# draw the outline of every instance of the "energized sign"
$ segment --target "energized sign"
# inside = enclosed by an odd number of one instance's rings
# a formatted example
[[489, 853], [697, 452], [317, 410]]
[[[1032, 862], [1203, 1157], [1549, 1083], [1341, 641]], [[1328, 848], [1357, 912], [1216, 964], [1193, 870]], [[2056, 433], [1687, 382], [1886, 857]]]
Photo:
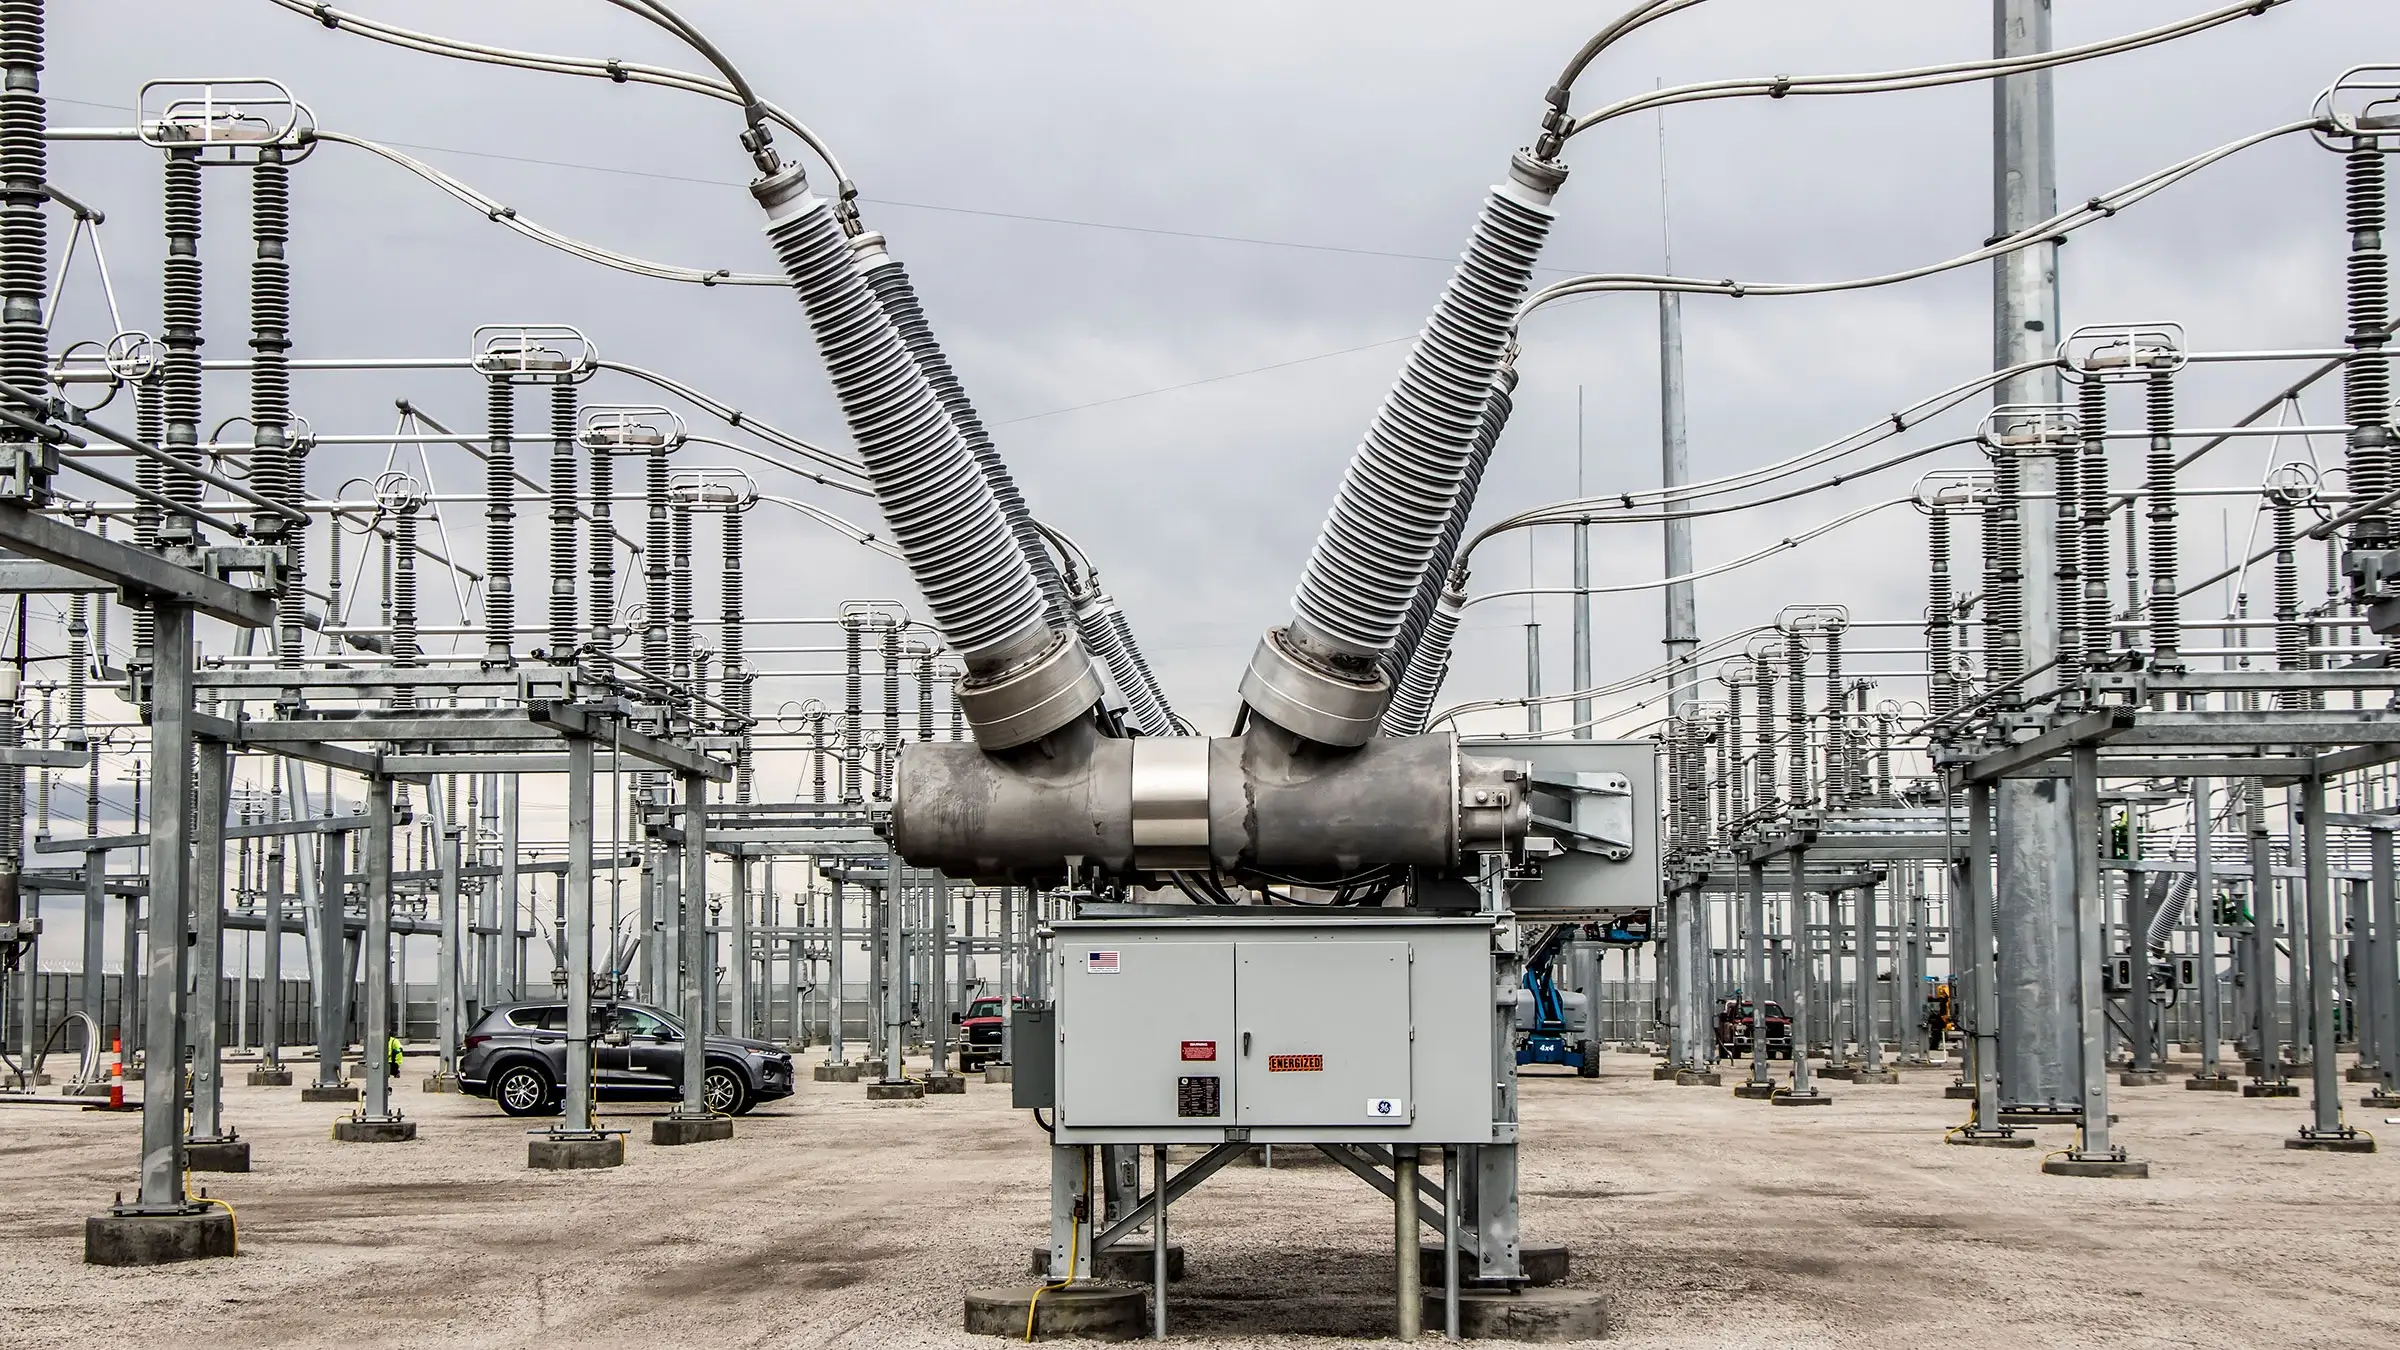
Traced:
[[1268, 1067], [1270, 1072], [1322, 1072], [1324, 1068], [1324, 1057], [1320, 1054], [1279, 1054], [1269, 1056]]

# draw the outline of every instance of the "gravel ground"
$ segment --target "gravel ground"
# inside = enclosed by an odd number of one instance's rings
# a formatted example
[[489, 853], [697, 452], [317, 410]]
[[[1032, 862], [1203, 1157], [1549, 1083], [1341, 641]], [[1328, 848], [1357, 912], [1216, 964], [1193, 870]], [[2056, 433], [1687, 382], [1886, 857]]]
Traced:
[[[868, 1106], [859, 1085], [819, 1084], [742, 1120], [734, 1142], [664, 1150], [647, 1144], [646, 1105], [611, 1115], [634, 1130], [626, 1167], [605, 1173], [527, 1172], [523, 1128], [480, 1100], [417, 1093], [413, 1072], [401, 1106], [423, 1126], [410, 1145], [336, 1145], [328, 1126], [345, 1108], [301, 1105], [296, 1090], [229, 1088], [226, 1118], [255, 1144], [253, 1174], [194, 1179], [239, 1208], [241, 1258], [130, 1272], [81, 1265], [81, 1222], [134, 1180], [139, 1121], [59, 1107], [0, 1105], [0, 1300], [10, 1347], [116, 1345], [165, 1334], [174, 1346], [992, 1346], [957, 1330], [967, 1287], [1018, 1282], [1046, 1220], [1044, 1137], [993, 1086], [909, 1106]], [[1799, 1112], [1649, 1080], [1649, 1059], [1612, 1055], [1601, 1080], [1527, 1079], [1524, 1211], [1527, 1240], [1571, 1245], [1574, 1284], [1610, 1291], [1618, 1347], [2359, 1346], [2399, 1338], [2400, 1158], [2286, 1152], [2305, 1105], [2161, 1088], [2115, 1091], [2119, 1139], [2154, 1166], [2146, 1183], [2041, 1177], [2036, 1152], [1944, 1147], [1946, 1072], [1918, 1071], [1897, 1087], [1831, 1084], [1832, 1107]], [[1223, 1346], [1354, 1344], [1388, 1327], [1388, 1209], [1358, 1181], [1330, 1165], [1264, 1170], [1236, 1165], [1209, 1181], [1173, 1218], [1192, 1265], [1170, 1304], [1180, 1336]]]

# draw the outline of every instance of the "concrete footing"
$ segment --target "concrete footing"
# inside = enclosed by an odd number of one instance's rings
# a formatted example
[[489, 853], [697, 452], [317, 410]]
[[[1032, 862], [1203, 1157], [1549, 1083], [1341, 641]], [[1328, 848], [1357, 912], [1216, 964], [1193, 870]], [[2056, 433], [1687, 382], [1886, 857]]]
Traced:
[[2223, 1074], [2209, 1075], [2196, 1073], [2184, 1083], [2186, 1091], [2223, 1092], [2237, 1092], [2241, 1086], [2237, 1080]]
[[109, 1082], [104, 1078], [88, 1082], [69, 1082], [61, 1087], [61, 1095], [73, 1097], [86, 1097], [105, 1098], [109, 1093]]
[[1893, 1069], [1871, 1069], [1862, 1067], [1854, 1071], [1850, 1081], [1860, 1084], [1873, 1085], [1897, 1085], [1901, 1080], [1901, 1075]]
[[[1128, 1284], [1150, 1284], [1154, 1271], [1154, 1254], [1146, 1238], [1137, 1236], [1132, 1242], [1106, 1248], [1092, 1257], [1093, 1278], [1100, 1281]], [[1049, 1247], [1037, 1246], [1029, 1249], [1028, 1273], [1039, 1280], [1051, 1279]], [[1183, 1244], [1170, 1241], [1167, 1252], [1169, 1281], [1180, 1281], [1184, 1276], [1185, 1260]]]
[[734, 1124], [730, 1118], [718, 1116], [690, 1116], [670, 1115], [652, 1121], [651, 1144], [658, 1146], [676, 1146], [726, 1140], [733, 1138]]
[[1700, 1086], [1715, 1087], [1722, 1086], [1722, 1075], [1716, 1070], [1687, 1070], [1677, 1071], [1673, 1076], [1674, 1083], [1679, 1086]]
[[1812, 1088], [1805, 1093], [1795, 1093], [1789, 1090], [1779, 1091], [1769, 1099], [1771, 1105], [1793, 1107], [1805, 1107], [1831, 1104], [1833, 1098]]
[[403, 1118], [374, 1119], [354, 1117], [334, 1122], [333, 1137], [338, 1142], [365, 1143], [388, 1143], [414, 1141], [417, 1137], [418, 1126], [416, 1121]]
[[315, 1103], [339, 1103], [356, 1102], [360, 1100], [360, 1089], [354, 1084], [323, 1085], [313, 1084], [301, 1088], [302, 1102]]
[[1949, 1100], [1966, 1100], [1971, 1101], [1975, 1099], [1977, 1090], [1974, 1084], [1954, 1083], [1945, 1086], [1944, 1097]]
[[1013, 1084], [1013, 1065], [1005, 1064], [987, 1065], [983, 1072], [984, 1080], [988, 1084]]
[[186, 1166], [190, 1172], [245, 1173], [250, 1171], [250, 1142], [232, 1136], [218, 1139], [186, 1139], [185, 1144]]
[[1772, 1098], [1777, 1086], [1771, 1081], [1745, 1081], [1734, 1086], [1732, 1093], [1736, 1098], [1748, 1100], [1766, 1100]]
[[[1546, 1287], [1562, 1283], [1570, 1273], [1571, 1250], [1563, 1244], [1521, 1244], [1519, 1248], [1519, 1265], [1524, 1281], [1531, 1286]], [[1420, 1277], [1424, 1287], [1433, 1291], [1437, 1307], [1443, 1280], [1444, 1248], [1438, 1245], [1420, 1247]], [[1473, 1275], [1473, 1259], [1461, 1253], [1461, 1288], [1477, 1283]], [[1429, 1323], [1429, 1330], [1439, 1330], [1439, 1318]]]
[[865, 1066], [858, 1064], [819, 1063], [813, 1070], [813, 1080], [820, 1082], [854, 1082], [858, 1081]]
[[457, 1093], [461, 1090], [455, 1074], [437, 1071], [422, 1080], [421, 1089], [427, 1093]]
[[246, 1077], [247, 1085], [253, 1087], [290, 1087], [293, 1082], [293, 1074], [289, 1069], [260, 1067], [250, 1070]]
[[2361, 1099], [2362, 1107], [2373, 1109], [2389, 1109], [2400, 1108], [2400, 1093], [2378, 1091], [2364, 1095]]
[[926, 1085], [920, 1081], [902, 1079], [897, 1081], [874, 1081], [866, 1084], [866, 1099], [871, 1102], [892, 1102], [921, 1100], [926, 1094]]
[[2374, 1153], [2377, 1145], [2371, 1137], [2352, 1131], [2321, 1133], [2305, 1130], [2299, 1134], [2285, 1138], [2286, 1149], [2352, 1153]]
[[1998, 1130], [1979, 1130], [1972, 1126], [1948, 1132], [1943, 1140], [1948, 1145], [1997, 1148], [2024, 1149], [2035, 1147], [2038, 1141], [2034, 1136], [2015, 1132], [2004, 1127]]
[[1653, 1067], [1653, 1081], [1674, 1081], [1679, 1071], [1676, 1067], [1670, 1064], [1661, 1064]]
[[219, 1206], [202, 1206], [183, 1213], [157, 1215], [135, 1214], [106, 1214], [86, 1218], [85, 1263], [106, 1266], [148, 1266], [237, 1255], [236, 1232], [232, 1215]]
[[927, 1075], [923, 1082], [924, 1092], [930, 1095], [964, 1095], [966, 1090], [966, 1078], [957, 1074], [938, 1073]]
[[580, 1135], [536, 1136], [528, 1141], [528, 1166], [538, 1170], [585, 1170], [611, 1168], [623, 1165], [625, 1152], [625, 1138], [619, 1134], [593, 1136]]
[[2149, 1087], [2162, 1086], [2166, 1083], [2168, 1075], [2160, 1070], [2142, 1070], [2126, 1069], [2119, 1074], [2118, 1081], [2121, 1086], [2130, 1087]]
[[2295, 1098], [2300, 1095], [2298, 1085], [2288, 1082], [2267, 1083], [2263, 1082], [2252, 1082], [2241, 1085], [2241, 1092], [2244, 1097], [2257, 1098]]
[[2150, 1173], [2147, 1162], [2129, 1159], [2100, 1157], [2079, 1158], [2070, 1154], [2046, 1159], [2041, 1166], [2042, 1173], [2058, 1176], [2107, 1179], [2147, 1179]]
[[[1462, 1338], [1534, 1342], [1577, 1342], [1606, 1338], [1609, 1330], [1609, 1303], [1606, 1294], [1588, 1289], [1529, 1288], [1516, 1291], [1462, 1288], [1459, 1297], [1460, 1331]], [[1439, 1339], [1444, 1324], [1445, 1306], [1444, 1293], [1438, 1288], [1426, 1292], [1421, 1311], [1428, 1339]]]
[[1129, 1341], [1147, 1334], [1146, 1298], [1143, 1289], [1123, 1286], [1079, 1285], [1047, 1290], [1038, 1285], [969, 1290], [964, 1299], [964, 1329], [966, 1333], [1036, 1340], [1070, 1337], [1103, 1341]]
[[2376, 1082], [2380, 1080], [2380, 1071], [2376, 1066], [2369, 1064], [2358, 1064], [2350, 1067], [2344, 1071], [2345, 1082], [2358, 1083]]
[[1855, 1065], [1839, 1064], [1829, 1064], [1817, 1070], [1814, 1076], [1822, 1079], [1834, 1081], [1853, 1081], [1858, 1071]]

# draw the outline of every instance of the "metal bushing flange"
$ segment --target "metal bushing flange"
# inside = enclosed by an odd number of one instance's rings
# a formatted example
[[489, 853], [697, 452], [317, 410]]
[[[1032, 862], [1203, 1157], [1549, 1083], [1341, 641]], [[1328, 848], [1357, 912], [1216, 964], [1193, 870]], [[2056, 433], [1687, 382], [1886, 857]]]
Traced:
[[1132, 742], [1131, 823], [1135, 867], [1146, 870], [1200, 869], [1210, 866], [1210, 740], [1199, 737], [1137, 737]]
[[1000, 750], [1032, 742], [1073, 721], [1102, 700], [1102, 684], [1078, 636], [1054, 631], [1052, 644], [1034, 659], [992, 677], [970, 675], [957, 686], [957, 701], [980, 746], [987, 750]]
[[1285, 628], [1270, 629], [1258, 647], [1240, 686], [1240, 697], [1254, 713], [1299, 736], [1328, 746], [1349, 747], [1365, 744], [1377, 735], [1381, 717], [1393, 694], [1388, 679], [1378, 670], [1358, 679], [1335, 675], [1305, 661], [1289, 649]]

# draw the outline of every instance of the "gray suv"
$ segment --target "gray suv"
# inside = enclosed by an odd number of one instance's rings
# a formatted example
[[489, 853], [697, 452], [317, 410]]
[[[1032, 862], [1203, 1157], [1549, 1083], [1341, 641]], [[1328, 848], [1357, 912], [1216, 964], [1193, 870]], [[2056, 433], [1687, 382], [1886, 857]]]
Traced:
[[[510, 1117], [554, 1113], [562, 1103], [567, 1044], [564, 1002], [506, 1004], [488, 1012], [463, 1038], [458, 1082], [465, 1093], [492, 1098]], [[674, 1100], [681, 1096], [684, 1045], [681, 1024], [655, 1008], [630, 1003], [593, 1006], [592, 1074], [595, 1096], [603, 1100]], [[744, 1114], [760, 1103], [790, 1096], [794, 1089], [791, 1056], [769, 1042], [708, 1035], [701, 1098], [710, 1110], [727, 1115]]]

